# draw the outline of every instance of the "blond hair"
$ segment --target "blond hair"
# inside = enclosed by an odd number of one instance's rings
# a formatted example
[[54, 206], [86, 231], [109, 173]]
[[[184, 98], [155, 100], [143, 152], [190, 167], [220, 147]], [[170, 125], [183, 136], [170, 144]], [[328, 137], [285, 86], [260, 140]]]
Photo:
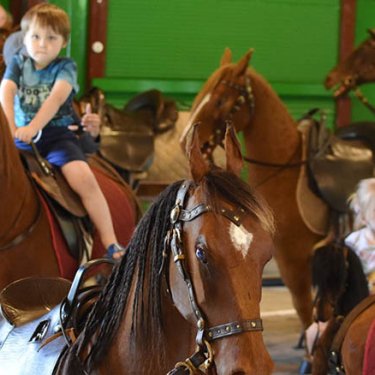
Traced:
[[53, 31], [62, 36], [65, 42], [68, 41], [71, 29], [69, 17], [65, 11], [55, 5], [46, 3], [42, 3], [36, 5], [27, 11], [23, 17], [21, 21], [21, 28], [24, 34], [29, 30], [31, 24], [36, 23], [42, 27], [50, 27]]
[[371, 222], [375, 222], [375, 178], [368, 178], [360, 181], [357, 186], [356, 192], [350, 196], [349, 201], [350, 207], [354, 214], [354, 227], [357, 229], [364, 225], [366, 225]]

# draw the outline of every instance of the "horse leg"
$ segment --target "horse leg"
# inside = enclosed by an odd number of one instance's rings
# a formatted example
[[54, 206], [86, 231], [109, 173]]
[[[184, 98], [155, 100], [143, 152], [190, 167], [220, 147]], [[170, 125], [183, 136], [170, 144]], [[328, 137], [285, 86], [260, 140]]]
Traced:
[[[291, 293], [293, 305], [301, 321], [303, 330], [307, 328], [312, 322], [312, 309], [313, 307], [311, 289], [310, 260], [310, 254], [299, 254], [299, 257], [291, 258], [289, 255], [288, 258], [282, 257], [278, 254], [276, 254], [276, 259], [282, 279], [290, 291]], [[292, 262], [293, 267], [290, 266]]]

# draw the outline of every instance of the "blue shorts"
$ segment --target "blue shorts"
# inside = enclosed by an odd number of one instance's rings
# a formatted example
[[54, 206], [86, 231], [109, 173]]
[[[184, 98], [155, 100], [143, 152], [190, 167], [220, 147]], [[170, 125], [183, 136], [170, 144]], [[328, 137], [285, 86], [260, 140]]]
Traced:
[[[47, 126], [42, 131], [42, 135], [39, 141], [35, 144], [42, 157], [43, 157], [50, 163], [58, 167], [61, 167], [69, 162], [79, 160], [86, 161], [86, 158], [79, 141], [76, 135], [66, 127], [51, 127]], [[30, 145], [16, 139], [15, 140], [16, 148], [23, 150], [32, 151], [32, 147]]]

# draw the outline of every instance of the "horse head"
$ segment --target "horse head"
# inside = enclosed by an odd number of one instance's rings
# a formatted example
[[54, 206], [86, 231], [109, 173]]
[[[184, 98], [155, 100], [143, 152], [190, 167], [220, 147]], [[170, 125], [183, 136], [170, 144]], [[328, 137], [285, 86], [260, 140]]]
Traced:
[[254, 107], [254, 99], [249, 75], [248, 74], [248, 65], [252, 55], [253, 50], [249, 50], [236, 64], [232, 62], [231, 51], [227, 48], [222, 56], [220, 66], [210, 77], [206, 82], [200, 92], [195, 99], [192, 106], [190, 119], [180, 141], [183, 147], [186, 143], [186, 135], [191, 127], [195, 124], [199, 123], [198, 131], [203, 153], [209, 157], [217, 145], [222, 146], [224, 138], [226, 126], [233, 123], [237, 132], [243, 130], [243, 125], [249, 122], [246, 119], [251, 117]]
[[375, 29], [369, 29], [369, 38], [360, 44], [351, 54], [328, 73], [324, 83], [327, 89], [334, 89], [334, 94], [335, 98], [345, 95], [351, 90], [362, 84], [375, 81], [375, 67], [374, 63], [375, 57]]
[[190, 186], [183, 184], [177, 197], [176, 205], [171, 214], [172, 222], [177, 218], [170, 235], [177, 238], [171, 240], [172, 255], [170, 270], [170, 287], [174, 304], [180, 312], [197, 330], [196, 343], [209, 353], [214, 352], [213, 360], [218, 374], [238, 374], [269, 373], [271, 362], [262, 340], [260, 331], [259, 306], [261, 295], [261, 278], [263, 267], [270, 258], [274, 247], [268, 233], [272, 228], [270, 213], [252, 199], [249, 186], [238, 178], [242, 165], [240, 146], [232, 127], [227, 128], [225, 137], [226, 165], [226, 172], [211, 170], [201, 153], [197, 124], [189, 136], [188, 152], [192, 178]]

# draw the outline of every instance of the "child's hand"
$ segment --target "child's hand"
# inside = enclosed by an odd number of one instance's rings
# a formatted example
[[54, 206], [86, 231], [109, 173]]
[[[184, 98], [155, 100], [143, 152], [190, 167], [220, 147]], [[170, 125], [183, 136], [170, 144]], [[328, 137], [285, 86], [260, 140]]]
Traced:
[[[100, 131], [101, 120], [99, 115], [96, 113], [92, 113], [91, 105], [88, 103], [86, 106], [86, 111], [84, 115], [82, 116], [81, 121], [82, 130], [87, 132], [94, 138], [95, 138], [99, 135]], [[80, 128], [79, 127], [78, 125], [70, 125], [68, 128], [72, 131], [76, 131]]]
[[38, 130], [35, 130], [31, 125], [27, 125], [27, 126], [20, 127], [16, 129], [15, 134], [15, 138], [19, 139], [21, 141], [26, 143], [30, 143], [33, 137], [37, 134]]
[[81, 123], [84, 128], [84, 130], [88, 132], [93, 138], [95, 138], [99, 135], [100, 131], [101, 120], [99, 115], [96, 113], [92, 113], [92, 109], [90, 104], [88, 103], [86, 106], [86, 111], [84, 115], [81, 120]]

